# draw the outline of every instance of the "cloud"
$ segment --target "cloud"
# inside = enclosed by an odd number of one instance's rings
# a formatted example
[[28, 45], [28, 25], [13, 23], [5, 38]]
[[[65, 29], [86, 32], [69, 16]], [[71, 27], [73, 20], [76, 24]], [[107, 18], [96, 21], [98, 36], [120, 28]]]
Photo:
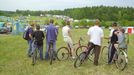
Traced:
[[134, 7], [134, 0], [0, 0], [0, 10], [8, 10], [15, 11], [16, 9], [25, 10], [53, 10], [58, 9], [62, 10], [60, 9], [71, 8], [78, 7], [93, 6], [101, 5], [112, 6], [126, 6], [124, 7], [129, 6]]

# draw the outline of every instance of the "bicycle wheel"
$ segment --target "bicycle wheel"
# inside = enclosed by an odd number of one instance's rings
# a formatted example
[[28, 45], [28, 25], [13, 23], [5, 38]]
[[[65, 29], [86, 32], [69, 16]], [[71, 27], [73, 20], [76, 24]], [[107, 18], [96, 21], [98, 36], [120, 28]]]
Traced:
[[120, 51], [118, 55], [116, 62], [115, 60], [116, 67], [120, 70], [124, 70], [127, 65], [128, 61], [128, 59], [127, 55], [124, 51]]
[[76, 56], [79, 56], [81, 52], [82, 53], [83, 51], [87, 51], [88, 50], [87, 46], [79, 46], [76, 50]]
[[87, 53], [84, 52], [80, 53], [80, 54], [77, 58], [74, 63], [74, 67], [77, 68], [81, 66], [85, 59], [86, 55], [86, 54]]
[[37, 55], [37, 51], [36, 48], [34, 52], [33, 50], [32, 59], [32, 65], [35, 65], [36, 63]]
[[108, 47], [106, 46], [104, 46], [101, 51], [101, 58], [103, 62], [108, 63]]
[[88, 57], [89, 60], [93, 62], [94, 58], [94, 49], [92, 49], [89, 54]]
[[51, 48], [49, 52], [50, 62], [50, 64], [51, 66], [54, 58], [53, 55], [53, 50]]
[[69, 55], [69, 51], [67, 47], [60, 47], [57, 51], [57, 58], [59, 61], [68, 59]]

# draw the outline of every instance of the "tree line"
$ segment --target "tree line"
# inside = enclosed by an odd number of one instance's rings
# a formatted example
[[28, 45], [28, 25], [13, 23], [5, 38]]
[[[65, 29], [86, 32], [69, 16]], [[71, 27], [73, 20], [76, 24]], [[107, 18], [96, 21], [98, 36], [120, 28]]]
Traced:
[[56, 11], [48, 11], [48, 13], [53, 14], [57, 14], [57, 15], [61, 14], [64, 15], [69, 16], [75, 19], [84, 19], [82, 18], [90, 19], [94, 19], [98, 18], [105, 21], [112, 21], [127, 20], [132, 21], [134, 18], [134, 8], [130, 7], [118, 7], [114, 6], [116, 7], [101, 6], [98, 6], [94, 7], [88, 7], [78, 8], [66, 9], [62, 11], [54, 10]]
[[58, 10], [42, 11], [36, 11], [24, 10], [8, 11], [2, 11], [1, 9], [0, 14], [0, 16], [16, 16], [20, 15], [27, 16], [29, 14], [33, 16], [39, 16], [41, 14], [46, 15], [44, 14], [60, 15], [65, 15], [71, 17], [75, 19], [85, 19], [83, 18], [90, 19], [94, 19], [98, 18], [105, 21], [114, 21], [123, 20], [127, 20], [132, 21], [134, 18], [134, 8], [130, 7], [118, 7], [114, 6], [116, 7], [104, 6], [96, 6], [92, 7], [88, 7], [78, 8], [73, 8], [62, 10]]
[[132, 7], [119, 7], [113, 6], [115, 7], [105, 6], [95, 6], [93, 7], [89, 7], [75, 8], [71, 8], [62, 10], [58, 10], [42, 11], [38, 11], [24, 10], [8, 11], [4, 11], [0, 10], [0, 16], [10, 16], [8, 17], [13, 16], [28, 16], [30, 14], [32, 16], [40, 16], [40, 14], [44, 15], [48, 14], [57, 15], [63, 15], [68, 16], [72, 18], [80, 20], [85, 19], [95, 19], [97, 18], [101, 20], [103, 24], [107, 23], [106, 24], [110, 23], [107, 21], [116, 21], [120, 23], [129, 26], [127, 25], [132, 26], [134, 18], [134, 8]]

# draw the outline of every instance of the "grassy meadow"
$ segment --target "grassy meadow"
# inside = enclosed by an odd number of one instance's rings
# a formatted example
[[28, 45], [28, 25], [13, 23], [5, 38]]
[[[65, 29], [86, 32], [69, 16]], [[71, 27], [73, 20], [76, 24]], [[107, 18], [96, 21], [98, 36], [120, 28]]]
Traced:
[[[51, 65], [50, 66], [49, 61], [43, 60], [44, 61], [38, 60], [36, 65], [34, 66], [31, 65], [31, 58], [27, 57], [27, 55], [26, 55], [28, 44], [27, 46], [27, 41], [25, 41], [22, 37], [22, 35], [18, 35], [14, 36], [10, 35], [5, 35], [7, 36], [0, 35], [0, 75], [134, 75], [134, 44], [134, 35], [130, 35], [130, 42], [128, 48], [128, 57], [129, 61], [127, 67], [124, 71], [120, 71], [116, 68], [115, 64], [109, 65], [108, 65], [100, 60], [99, 61], [99, 66], [94, 66], [93, 63], [94, 62], [88, 61], [81, 66], [81, 67], [77, 69], [73, 67], [74, 60], [73, 62], [73, 60], [57, 61], [57, 60]], [[86, 36], [87, 30], [88, 29], [73, 29], [72, 32], [74, 43], [76, 43], [80, 37]], [[57, 48], [61, 47], [66, 45], [63, 40], [61, 33], [61, 29], [60, 28], [57, 43]], [[104, 32], [105, 32], [105, 36], [108, 36], [108, 29], [105, 29]], [[85, 40], [83, 44], [86, 44], [87, 40], [88, 41], [86, 37], [83, 39], [86, 39]], [[44, 42], [44, 55], [45, 53], [45, 43], [45, 39]], [[105, 39], [103, 45], [107, 45], [106, 41]]]

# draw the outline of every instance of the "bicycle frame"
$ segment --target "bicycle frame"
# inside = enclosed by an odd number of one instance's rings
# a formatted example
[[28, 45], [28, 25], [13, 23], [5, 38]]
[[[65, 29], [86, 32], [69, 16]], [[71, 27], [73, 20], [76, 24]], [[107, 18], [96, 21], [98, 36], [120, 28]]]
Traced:
[[[64, 46], [60, 47], [57, 51], [57, 58], [58, 60], [62, 60], [65, 59], [63, 60], [68, 59], [68, 57], [72, 56], [72, 54], [71, 50], [72, 52], [71, 47], [68, 42], [66, 47]], [[76, 45], [78, 45], [78, 48], [77, 46], [75, 50], [75, 48], [72, 50], [76, 52], [74, 53], [77, 53], [77, 50], [80, 46], [81, 48], [81, 42], [82, 38], [80, 36], [80, 40], [79, 38], [78, 43], [73, 44], [73, 46]], [[78, 54], [76, 54], [76, 55], [77, 55]]]
[[[94, 53], [94, 44], [91, 43], [91, 45], [88, 44], [87, 48], [88, 50], [84, 52], [86, 53], [86, 57], [85, 57], [85, 60], [89, 56], [90, 52], [93, 50]], [[90, 49], [92, 47], [92, 49]], [[92, 46], [93, 46], [93, 47]], [[93, 54], [93, 53], [92, 53]]]
[[[78, 41], [79, 42], [72, 45], [74, 46], [78, 44], [78, 47], [82, 46], [81, 45], [81, 41], [84, 40], [80, 37]], [[70, 56], [71, 54], [71, 48], [69, 44], [70, 43], [67, 44], [69, 50]], [[75, 48], [74, 49], [75, 51]]]

